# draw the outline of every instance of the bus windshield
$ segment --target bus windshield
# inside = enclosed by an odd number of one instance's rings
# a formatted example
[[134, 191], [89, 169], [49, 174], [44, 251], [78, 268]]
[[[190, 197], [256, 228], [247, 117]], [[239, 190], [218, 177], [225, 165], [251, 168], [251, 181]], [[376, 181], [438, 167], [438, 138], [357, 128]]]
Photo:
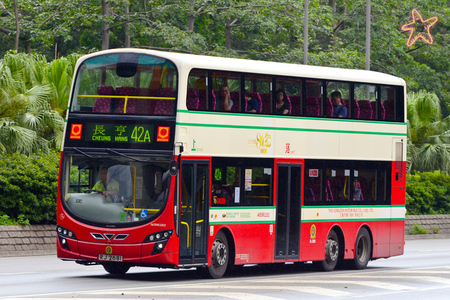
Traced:
[[177, 72], [174, 64], [163, 58], [135, 53], [113, 53], [89, 58], [82, 62], [77, 72], [71, 104], [70, 111], [80, 113], [113, 114], [165, 115], [174, 115], [175, 110], [177, 79]]
[[127, 222], [138, 223], [144, 223], [153, 220], [165, 206], [167, 202], [170, 182], [169, 167], [170, 160], [161, 158], [145, 159], [139, 157], [90, 155], [84, 153], [80, 154], [66, 154], [64, 160], [64, 167], [61, 174], [62, 178], [62, 194], [63, 204], [74, 217], [88, 223], [106, 226], [110, 225], [119, 226]]

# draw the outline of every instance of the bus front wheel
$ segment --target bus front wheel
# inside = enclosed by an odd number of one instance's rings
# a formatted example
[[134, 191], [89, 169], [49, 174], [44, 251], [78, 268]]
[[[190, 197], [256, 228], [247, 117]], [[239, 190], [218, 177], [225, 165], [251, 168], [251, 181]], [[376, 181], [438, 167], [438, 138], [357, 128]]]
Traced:
[[224, 233], [220, 231], [216, 235], [212, 246], [211, 257], [211, 263], [208, 267], [208, 274], [210, 277], [215, 279], [223, 277], [227, 269], [229, 262], [229, 249], [227, 239]]
[[367, 265], [370, 259], [371, 255], [371, 251], [372, 245], [370, 235], [366, 228], [362, 228], [359, 232], [356, 240], [355, 249], [355, 257], [351, 262], [352, 268], [359, 270], [364, 269]]
[[122, 275], [126, 273], [130, 268], [130, 266], [126, 264], [118, 263], [104, 263], [103, 266], [106, 272], [107, 272], [114, 275]]
[[331, 230], [327, 238], [326, 246], [325, 251], [325, 259], [322, 261], [317, 262], [319, 268], [323, 270], [324, 271], [330, 271], [334, 270], [338, 262], [339, 258], [339, 240], [337, 235], [335, 231]]

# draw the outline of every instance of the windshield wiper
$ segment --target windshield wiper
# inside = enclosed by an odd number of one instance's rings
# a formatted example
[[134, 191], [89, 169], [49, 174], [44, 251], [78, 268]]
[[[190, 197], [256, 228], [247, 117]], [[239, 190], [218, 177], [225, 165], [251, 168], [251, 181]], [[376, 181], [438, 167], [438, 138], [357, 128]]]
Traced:
[[81, 154], [89, 158], [93, 158], [92, 156], [74, 147], [72, 149]]
[[142, 162], [146, 163], [149, 161], [145, 160], [141, 160], [124, 154], [116, 151], [109, 148], [106, 148], [106, 151], [109, 152], [110, 152], [117, 155], [130, 159], [137, 162]]

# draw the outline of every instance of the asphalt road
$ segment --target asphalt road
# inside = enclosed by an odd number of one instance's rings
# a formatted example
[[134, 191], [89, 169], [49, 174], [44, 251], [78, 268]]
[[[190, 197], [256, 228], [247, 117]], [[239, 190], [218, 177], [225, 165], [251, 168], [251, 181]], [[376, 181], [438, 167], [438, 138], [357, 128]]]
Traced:
[[311, 265], [249, 266], [236, 270], [220, 280], [209, 280], [200, 278], [194, 270], [162, 270], [146, 268], [132, 268], [125, 276], [115, 276], [107, 274], [101, 266], [83, 266], [70, 262], [63, 262], [52, 256], [0, 258], [0, 299], [17, 299], [234, 299], [257, 300], [294, 299], [351, 299], [356, 298], [389, 300], [390, 299], [450, 299], [450, 239], [438, 239], [434, 240], [406, 240], [405, 255], [370, 262], [368, 268], [362, 271], [340, 270], [326, 273], [313, 270]]

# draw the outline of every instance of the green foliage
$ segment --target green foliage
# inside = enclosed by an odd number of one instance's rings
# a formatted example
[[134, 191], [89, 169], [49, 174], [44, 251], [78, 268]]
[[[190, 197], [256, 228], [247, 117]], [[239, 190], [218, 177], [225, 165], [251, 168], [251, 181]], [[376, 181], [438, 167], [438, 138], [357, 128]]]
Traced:
[[413, 223], [411, 228], [410, 229], [409, 234], [411, 235], [422, 234], [426, 234], [430, 233], [421, 225], [416, 223]]
[[54, 224], [56, 217], [56, 205], [59, 162], [60, 154], [55, 151], [51, 151], [50, 155], [46, 155], [41, 152], [28, 157], [17, 153], [0, 156], [0, 193], [2, 196], [0, 199], [0, 214], [6, 215], [23, 223], [29, 222], [35, 224]]
[[19, 215], [17, 220], [12, 219], [7, 215], [3, 214], [5, 215], [0, 215], [0, 226], [5, 225], [20, 225], [24, 226], [26, 225], [30, 225], [30, 223], [28, 219], [27, 220], [23, 214], [21, 214]]
[[442, 118], [441, 107], [441, 102], [435, 93], [429, 92], [423, 90], [416, 93], [412, 92], [407, 95], [408, 140], [408, 162], [407, 169], [409, 174], [412, 170], [425, 171], [433, 171], [439, 169], [450, 173], [450, 117]]
[[433, 172], [417, 172], [407, 175], [406, 194], [406, 205], [407, 213], [411, 215], [430, 214], [450, 214], [450, 175], [441, 171], [435, 171]]

